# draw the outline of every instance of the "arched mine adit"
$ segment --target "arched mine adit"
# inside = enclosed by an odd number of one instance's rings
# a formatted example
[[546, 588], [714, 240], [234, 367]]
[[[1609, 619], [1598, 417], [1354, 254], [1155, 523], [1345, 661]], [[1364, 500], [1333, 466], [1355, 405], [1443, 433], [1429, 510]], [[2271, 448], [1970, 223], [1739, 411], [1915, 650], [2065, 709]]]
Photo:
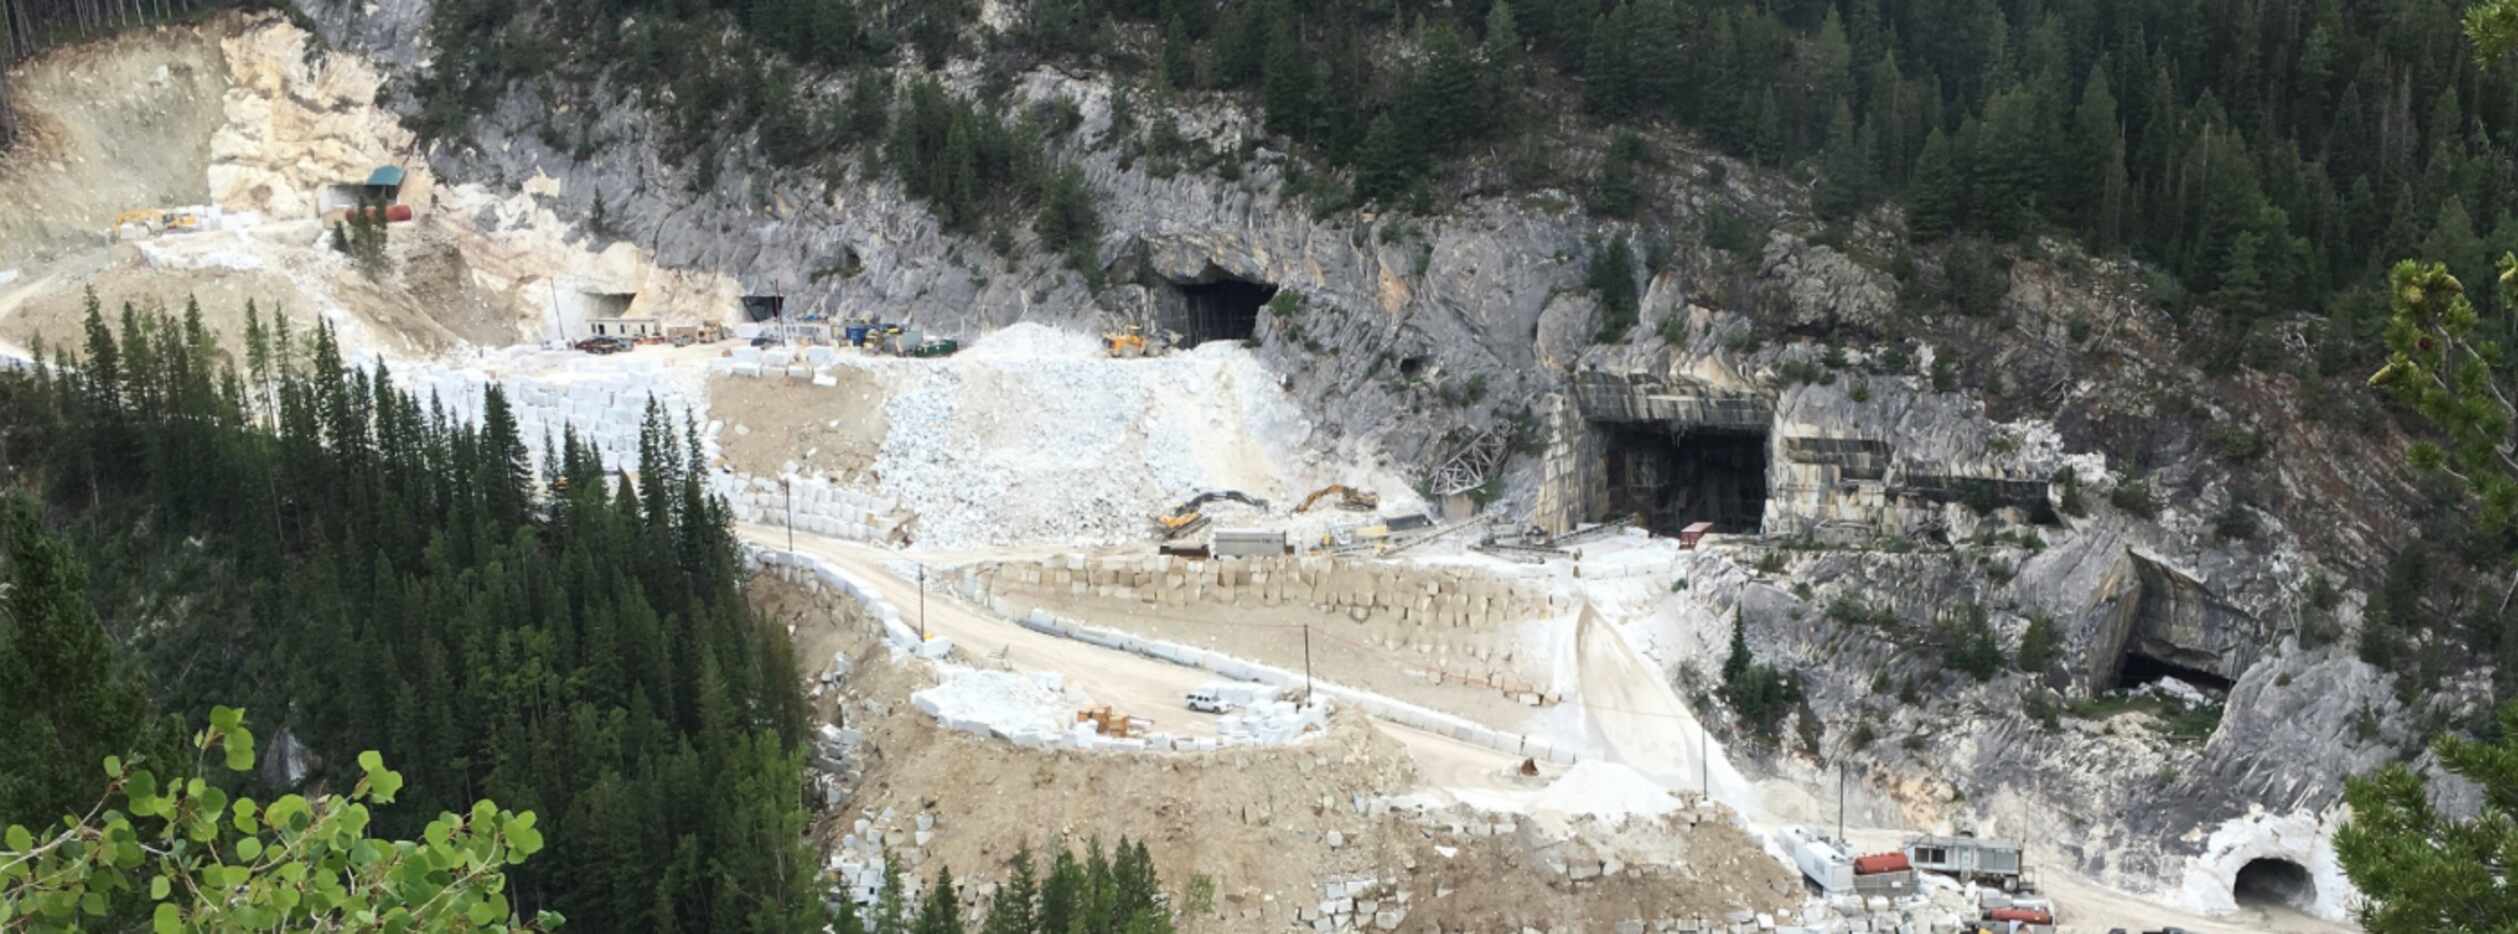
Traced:
[[2317, 892], [2314, 879], [2307, 869], [2298, 862], [2278, 857], [2265, 857], [2252, 860], [2240, 868], [2233, 881], [2233, 899], [2241, 906], [2277, 906], [2303, 911], [2313, 911], [2317, 903]]
[[1258, 314], [1277, 293], [1277, 285], [1245, 279], [1209, 264], [1198, 276], [1187, 280], [1164, 278], [1163, 284], [1174, 296], [1163, 303], [1162, 327], [1181, 335], [1181, 345], [1192, 347], [1212, 340], [1250, 340], [1255, 337]]

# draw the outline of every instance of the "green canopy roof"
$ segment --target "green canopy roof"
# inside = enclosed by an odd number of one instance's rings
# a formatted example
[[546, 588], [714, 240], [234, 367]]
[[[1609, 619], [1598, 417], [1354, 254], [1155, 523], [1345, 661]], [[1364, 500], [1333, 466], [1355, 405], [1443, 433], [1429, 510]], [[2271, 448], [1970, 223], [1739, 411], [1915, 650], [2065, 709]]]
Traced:
[[398, 186], [403, 183], [405, 176], [404, 170], [397, 166], [380, 166], [373, 170], [365, 183], [370, 186]]

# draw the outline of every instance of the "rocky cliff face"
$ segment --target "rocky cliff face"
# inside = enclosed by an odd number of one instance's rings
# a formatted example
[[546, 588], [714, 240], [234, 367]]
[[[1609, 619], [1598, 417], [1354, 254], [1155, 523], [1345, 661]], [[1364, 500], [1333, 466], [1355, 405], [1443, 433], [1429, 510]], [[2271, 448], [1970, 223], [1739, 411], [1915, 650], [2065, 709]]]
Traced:
[[[1258, 313], [1250, 337], [1331, 438], [1418, 472], [1485, 430], [1516, 439], [1491, 508], [1557, 530], [1638, 510], [1714, 517], [1783, 545], [1783, 571], [1760, 576], [1715, 553], [1679, 568], [1695, 628], [1719, 640], [1736, 611], [1761, 654], [1805, 673], [1812, 745], [1764, 757], [1774, 773], [1815, 777], [1822, 758], [1864, 762], [1879, 810], [1914, 823], [1952, 822], [2040, 833], [2069, 826], [2068, 857], [2109, 880], [2222, 908], [2237, 868], [2258, 857], [2294, 860], [2319, 876], [2321, 910], [2338, 911], [2346, 895], [2324, 844], [2344, 776], [2392, 757], [2442, 718], [2474, 709], [2476, 690], [2449, 690], [2420, 712], [2401, 707], [2391, 681], [2331, 641], [2359, 624], [2360, 595], [2312, 607], [2310, 576], [2365, 585], [2410, 527], [2401, 438], [2329, 387], [2235, 366], [2197, 348], [2205, 323], [2172, 320], [2145, 295], [2137, 269], [2050, 241], [2019, 250], [1983, 307], [1961, 308], [1925, 287], [1953, 275], [1946, 254], [1902, 242], [1891, 212], [1832, 230], [1811, 218], [1802, 186], [1669, 138], [1656, 139], [1655, 200], [1666, 245], [1646, 266], [1640, 320], [1623, 343], [1595, 344], [1601, 310], [1582, 286], [1586, 256], [1619, 227], [1584, 215], [1565, 192], [1474, 188], [1425, 216], [1329, 212], [1281, 193], [1289, 165], [1231, 101], [1202, 99], [1167, 114], [1198, 146], [1249, 154], [1233, 175], [1162, 173], [1107, 146], [1114, 89], [1107, 76], [1041, 67], [1016, 82], [1024, 102], [1068, 101], [1082, 118], [1052, 145], [1087, 175], [1104, 219], [1101, 291], [1021, 236], [1008, 255], [952, 234], [896, 184], [849, 163], [811, 172], [773, 172], [733, 138], [714, 186], [702, 193], [662, 155], [648, 110], [616, 100], [552, 99], [544, 87], [513, 87], [460, 138], [423, 144], [436, 176], [487, 190], [530, 192], [530, 209], [605, 223], [580, 248], [625, 240], [653, 267], [707, 280], [666, 313], [732, 319], [737, 295], [780, 296], [789, 308], [917, 321], [934, 331], [968, 333], [1021, 320], [1086, 323], [1114, 314], [1180, 321], [1216, 285], [1290, 291], [1301, 298]], [[2054, 671], [1975, 680], [1943, 672], [1931, 621], [1960, 603], [1982, 606], [2007, 651], [2037, 616], [2055, 622], [2061, 654]], [[300, 6], [332, 43], [369, 54], [399, 81], [425, 72], [427, 2], [355, 7], [305, 0]], [[2176, 738], [2161, 714], [2034, 716], [2024, 698], [2065, 706], [2163, 676], [2199, 683], [2221, 712], [2206, 737]], [[1763, 240], [1729, 251], [1708, 242], [1716, 213], [1764, 219]], [[591, 106], [592, 152], [556, 148], [546, 124]], [[1826, 611], [1839, 595], [1886, 614], [1854, 626]], [[1585, 164], [1597, 148], [1573, 139], [1562, 158]], [[949, 81], [968, 94], [977, 69], [962, 62]]]

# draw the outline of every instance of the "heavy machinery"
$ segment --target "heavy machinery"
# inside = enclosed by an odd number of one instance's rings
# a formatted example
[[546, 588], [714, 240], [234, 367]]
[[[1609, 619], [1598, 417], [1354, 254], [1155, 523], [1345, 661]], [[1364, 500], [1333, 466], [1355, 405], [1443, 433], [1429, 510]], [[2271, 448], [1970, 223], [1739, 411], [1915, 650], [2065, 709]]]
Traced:
[[1204, 528], [1210, 519], [1201, 511], [1206, 504], [1219, 500], [1230, 500], [1264, 510], [1268, 507], [1267, 501], [1234, 491], [1211, 491], [1196, 495], [1168, 512], [1151, 517], [1158, 533], [1165, 540], [1176, 539]]
[[1146, 356], [1150, 347], [1141, 325], [1129, 324], [1118, 330], [1104, 333], [1103, 338], [1106, 352], [1110, 357], [1129, 358]]
[[1097, 705], [1079, 709], [1075, 716], [1075, 723], [1092, 723], [1101, 736], [1114, 739], [1127, 738], [1134, 734], [1142, 734], [1151, 730], [1155, 723], [1149, 719], [1130, 716], [1107, 705]]
[[1153, 520], [1161, 537], [1166, 540], [1177, 539], [1191, 534], [1205, 527], [1210, 522], [1209, 518], [1194, 510], [1166, 515], [1156, 515]]
[[1333, 493], [1340, 495], [1339, 508], [1355, 511], [1373, 511], [1379, 507], [1378, 495], [1368, 490], [1357, 489], [1341, 484], [1333, 484], [1311, 493], [1294, 511], [1298, 513], [1308, 512], [1321, 498]]
[[152, 209], [139, 209], [120, 212], [113, 220], [111, 230], [118, 230], [129, 225], [139, 225], [154, 232], [162, 225], [164, 218], [163, 212]]

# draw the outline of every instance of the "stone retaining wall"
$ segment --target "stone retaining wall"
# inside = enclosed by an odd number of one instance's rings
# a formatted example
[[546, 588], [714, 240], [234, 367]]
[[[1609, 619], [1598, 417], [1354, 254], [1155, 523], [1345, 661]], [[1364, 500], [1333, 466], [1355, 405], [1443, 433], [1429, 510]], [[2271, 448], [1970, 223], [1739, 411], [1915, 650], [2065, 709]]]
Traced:
[[1433, 684], [1493, 689], [1518, 702], [1536, 706], [1557, 701], [1545, 684], [1550, 662], [1522, 656], [1519, 623], [1573, 611], [1574, 607], [1525, 584], [1476, 573], [1327, 557], [1192, 560], [1168, 556], [1096, 557], [1069, 556], [1037, 562], [984, 563], [963, 568], [950, 584], [965, 597], [1014, 617], [1039, 608], [1073, 611], [1078, 601], [1123, 601], [1158, 608], [1215, 607], [1309, 609], [1324, 615], [1324, 636], [1419, 659], [1400, 663], [1409, 674]]
[[997, 562], [972, 566], [973, 596], [983, 602], [996, 594], [1059, 595], [1133, 601], [1156, 607], [1309, 607], [1323, 613], [1343, 615], [1354, 621], [1487, 630], [1572, 611], [1572, 606], [1528, 585], [1477, 573], [1335, 557], [1246, 558], [1197, 560], [1171, 556], [1065, 557], [1036, 562]]
[[832, 484], [821, 478], [799, 477], [793, 484], [792, 497], [777, 479], [721, 472], [711, 477], [711, 491], [725, 498], [736, 521], [786, 527], [791, 520], [796, 532], [846, 540], [881, 543], [905, 543], [915, 515], [903, 510], [896, 498], [875, 495]]

